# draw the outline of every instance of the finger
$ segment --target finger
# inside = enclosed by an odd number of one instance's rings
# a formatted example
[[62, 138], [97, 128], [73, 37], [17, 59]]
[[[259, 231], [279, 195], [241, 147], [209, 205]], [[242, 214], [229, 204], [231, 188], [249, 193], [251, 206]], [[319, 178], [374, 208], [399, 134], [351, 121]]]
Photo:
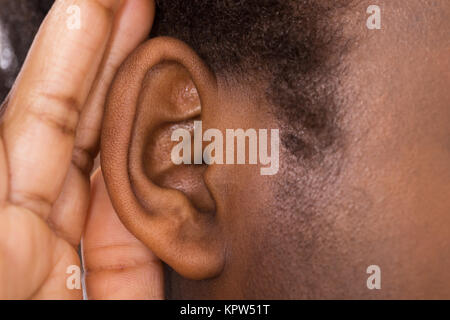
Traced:
[[4, 203], [7, 197], [8, 189], [8, 180], [7, 182], [8, 176], [8, 172], [6, 156], [4, 148], [4, 146], [3, 142], [0, 138], [0, 204]]
[[114, 22], [110, 40], [107, 46], [105, 55], [81, 116], [76, 135], [71, 166], [63, 186], [62, 191], [55, 204], [48, 221], [56, 231], [73, 245], [77, 245], [80, 239], [88, 206], [90, 189], [89, 178], [93, 161], [98, 152], [101, 125], [106, 95], [113, 78], [118, 68], [129, 54], [143, 41], [147, 38], [153, 21], [154, 13], [154, 2], [149, 0], [129, 0], [123, 2], [116, 15]]
[[[10, 97], [2, 128], [2, 135], [9, 168], [9, 187], [8, 201], [15, 205], [25, 207], [46, 218], [60, 191], [71, 161], [75, 132], [80, 114], [100, 65], [110, 33], [114, 14], [118, 4], [117, 0], [60, 0], [55, 2], [39, 31]], [[68, 17], [67, 9], [72, 6], [79, 8], [82, 29], [68, 29], [67, 22]]]
[[126, 0], [118, 11], [112, 33], [111, 40], [106, 50], [106, 58], [102, 63], [100, 72], [95, 82], [92, 90], [82, 114], [79, 126], [77, 130], [75, 146], [80, 149], [85, 150], [92, 154], [96, 154], [98, 150], [101, 127], [101, 122], [103, 115], [105, 98], [116, 71], [128, 55], [142, 42], [148, 37], [154, 19], [155, 5], [153, 0]]
[[100, 171], [93, 176], [92, 187], [92, 200], [82, 245], [82, 250], [85, 273], [85, 280], [88, 298], [93, 299], [163, 299], [163, 274], [162, 263], [154, 256], [152, 252], [133, 236], [123, 225], [118, 218], [112, 206]]

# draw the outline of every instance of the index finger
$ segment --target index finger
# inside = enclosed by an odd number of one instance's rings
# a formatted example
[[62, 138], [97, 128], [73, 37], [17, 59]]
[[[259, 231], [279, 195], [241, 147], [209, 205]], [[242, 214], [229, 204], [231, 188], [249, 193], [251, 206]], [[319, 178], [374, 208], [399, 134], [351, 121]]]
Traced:
[[120, 3], [120, 0], [57, 0], [44, 21], [37, 35], [21, 72], [12, 91], [1, 129], [9, 170], [9, 185], [8, 200], [12, 203], [29, 209], [45, 216], [58, 196], [71, 161], [75, 133], [81, 111], [100, 65], [112, 27], [114, 13]]

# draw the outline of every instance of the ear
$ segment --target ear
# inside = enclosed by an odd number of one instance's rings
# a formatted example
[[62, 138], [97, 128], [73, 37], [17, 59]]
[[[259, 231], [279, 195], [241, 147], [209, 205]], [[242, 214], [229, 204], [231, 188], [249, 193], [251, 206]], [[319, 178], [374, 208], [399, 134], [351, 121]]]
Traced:
[[171, 141], [171, 132], [178, 127], [193, 129], [193, 120], [200, 117], [202, 106], [213, 107], [217, 102], [217, 85], [214, 75], [194, 52], [186, 44], [174, 39], [162, 37], [150, 40], [135, 51], [119, 70], [108, 96], [101, 140], [101, 165], [108, 191], [115, 209], [124, 225], [162, 260], [183, 276], [192, 279], [203, 279], [213, 277], [220, 273], [224, 264], [224, 244], [221, 231], [216, 220], [214, 202], [203, 180], [204, 165], [189, 165], [177, 166], [171, 160], [171, 149], [176, 143]]

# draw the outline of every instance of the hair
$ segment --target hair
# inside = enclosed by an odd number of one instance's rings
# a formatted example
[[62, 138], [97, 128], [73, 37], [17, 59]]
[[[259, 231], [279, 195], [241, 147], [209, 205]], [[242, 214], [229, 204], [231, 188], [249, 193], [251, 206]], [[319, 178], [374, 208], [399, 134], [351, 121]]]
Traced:
[[[339, 105], [339, 99], [336, 93], [339, 82], [339, 75], [342, 71], [341, 58], [346, 52], [348, 41], [342, 37], [341, 27], [335, 18], [342, 14], [353, 0], [188, 0], [157, 0], [157, 8], [156, 17], [151, 36], [171, 36], [185, 42], [195, 50], [216, 74], [227, 77], [244, 78], [262, 79], [266, 85], [265, 94], [268, 102], [275, 106], [274, 113], [281, 121], [283, 144], [299, 159], [309, 158], [322, 152], [335, 144], [339, 131], [335, 121]], [[8, 70], [0, 70], [0, 101], [6, 96], [24, 60], [32, 40], [43, 18], [54, 0], [39, 0], [35, 1], [21, 0], [0, 0], [3, 9], [0, 13], [0, 24], [13, 48], [15, 61]]]
[[41, 23], [52, 4], [54, 0], [36, 0], [32, 1], [26, 0], [0, 0], [0, 42], [2, 47], [8, 49], [10, 54], [8, 65], [0, 68], [0, 102], [4, 99], [10, 90], [17, 75], [26, 57], [28, 50]]
[[236, 79], [252, 77], [265, 80], [266, 85], [265, 94], [268, 102], [275, 107], [274, 112], [282, 123], [282, 138], [285, 146], [298, 158], [304, 159], [319, 154], [334, 144], [338, 131], [335, 123], [339, 100], [337, 96], [338, 76], [342, 69], [340, 61], [346, 50], [347, 44], [342, 35], [341, 26], [337, 23], [330, 23], [353, 1], [349, 0], [189, 0], [157, 0], [156, 20], [152, 32], [152, 36], [170, 36], [183, 41], [192, 47], [217, 75]]

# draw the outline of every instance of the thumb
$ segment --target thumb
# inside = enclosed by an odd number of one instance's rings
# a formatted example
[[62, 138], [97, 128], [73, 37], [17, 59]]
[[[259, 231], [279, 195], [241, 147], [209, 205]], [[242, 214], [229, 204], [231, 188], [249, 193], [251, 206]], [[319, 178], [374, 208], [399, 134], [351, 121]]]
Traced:
[[106, 189], [101, 171], [97, 170], [92, 178], [91, 205], [89, 210], [85, 232], [82, 243], [82, 249], [87, 295], [89, 299], [164, 299], [163, 284], [163, 273], [162, 262], [146, 247], [129, 232], [120, 221], [113, 208]]

